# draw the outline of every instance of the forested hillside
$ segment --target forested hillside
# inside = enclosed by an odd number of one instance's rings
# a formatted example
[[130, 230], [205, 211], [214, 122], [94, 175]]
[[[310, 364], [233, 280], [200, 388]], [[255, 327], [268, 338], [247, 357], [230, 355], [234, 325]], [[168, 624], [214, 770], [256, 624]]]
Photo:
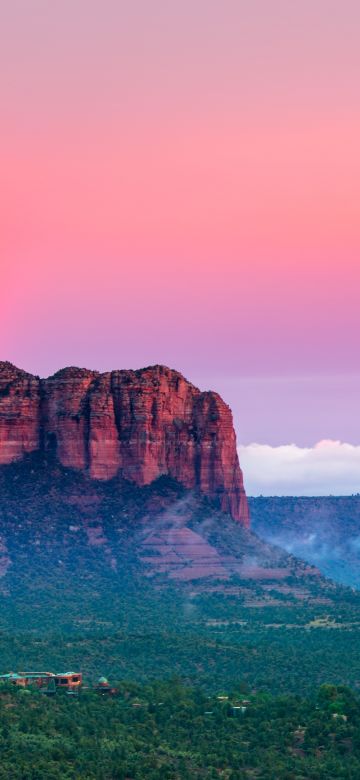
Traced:
[[347, 688], [324, 685], [309, 699], [299, 695], [275, 697], [268, 694], [251, 694], [239, 680], [231, 690], [219, 690], [216, 695], [208, 696], [202, 690], [186, 687], [173, 679], [150, 686], [119, 683], [117, 696], [107, 697], [90, 690], [81, 691], [75, 698], [61, 693], [50, 699], [38, 692], [0, 686], [0, 779], [5, 780], [137, 780], [255, 780], [356, 780], [360, 775], [360, 701]]

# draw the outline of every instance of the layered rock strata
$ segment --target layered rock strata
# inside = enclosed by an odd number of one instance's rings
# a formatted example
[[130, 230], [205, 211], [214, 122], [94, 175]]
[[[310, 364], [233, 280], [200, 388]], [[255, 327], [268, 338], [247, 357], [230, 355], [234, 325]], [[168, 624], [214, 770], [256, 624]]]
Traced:
[[155, 366], [136, 371], [122, 370], [102, 374], [78, 368], [66, 368], [47, 379], [39, 379], [6, 363], [0, 363], [0, 466], [20, 459], [27, 453], [54, 448], [58, 459], [63, 466], [88, 473], [94, 480], [109, 480], [118, 474], [140, 486], [149, 484], [162, 475], [169, 475], [187, 488], [196, 489], [216, 502], [221, 508], [244, 526], [249, 524], [248, 508], [238, 459], [231, 411], [216, 392], [201, 392], [179, 373], [163, 366]]

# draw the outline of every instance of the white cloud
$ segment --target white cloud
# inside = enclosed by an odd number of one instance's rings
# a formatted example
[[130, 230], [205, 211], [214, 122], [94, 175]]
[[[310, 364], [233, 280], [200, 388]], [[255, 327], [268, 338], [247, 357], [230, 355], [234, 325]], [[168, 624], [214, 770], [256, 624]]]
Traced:
[[269, 445], [253, 443], [249, 445], [238, 447], [240, 463], [244, 474], [245, 487], [248, 495], [346, 495], [360, 492], [360, 445], [356, 446], [338, 441], [322, 440], [309, 449], [292, 444], [273, 447]]

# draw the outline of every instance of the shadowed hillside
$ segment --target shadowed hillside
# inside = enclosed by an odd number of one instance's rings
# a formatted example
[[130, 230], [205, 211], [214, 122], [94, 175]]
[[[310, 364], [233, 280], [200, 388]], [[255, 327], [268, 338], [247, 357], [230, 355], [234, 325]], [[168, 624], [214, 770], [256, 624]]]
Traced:
[[0, 469], [1, 578], [0, 583], [0, 652], [4, 670], [29, 668], [76, 668], [94, 676], [100, 671], [117, 678], [124, 676], [143, 681], [176, 673], [194, 683], [202, 683], [210, 689], [240, 677], [250, 684], [273, 690], [296, 690], [329, 680], [356, 686], [360, 680], [359, 595], [322, 578], [317, 569], [261, 539], [215, 507], [209, 500], [165, 477], [141, 488], [118, 477], [101, 483], [60, 465], [53, 454], [35, 454]]

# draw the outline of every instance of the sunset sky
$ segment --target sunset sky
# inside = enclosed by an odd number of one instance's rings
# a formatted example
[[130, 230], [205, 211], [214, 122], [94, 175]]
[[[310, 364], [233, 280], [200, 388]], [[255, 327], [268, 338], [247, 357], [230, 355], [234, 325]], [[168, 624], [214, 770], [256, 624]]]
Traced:
[[203, 389], [217, 389], [233, 408], [239, 442], [311, 447], [322, 438], [360, 444], [359, 294], [360, 288], [360, 6], [358, 0], [125, 0], [13, 0], [0, 4], [1, 179], [0, 198], [1, 315], [0, 357], [44, 376], [72, 363], [102, 370], [162, 363], [178, 369]]

